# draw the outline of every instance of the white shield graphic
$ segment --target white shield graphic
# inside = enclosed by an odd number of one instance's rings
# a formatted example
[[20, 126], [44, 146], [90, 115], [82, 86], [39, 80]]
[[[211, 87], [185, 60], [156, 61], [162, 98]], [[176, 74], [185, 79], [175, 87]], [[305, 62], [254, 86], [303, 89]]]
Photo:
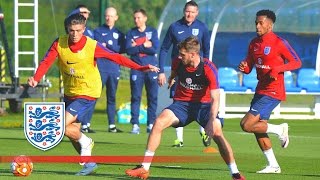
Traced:
[[192, 29], [192, 35], [197, 36], [199, 33], [199, 29]]
[[148, 40], [152, 39], [152, 32], [147, 32], [145, 33]]
[[113, 36], [116, 40], [117, 39], [119, 38], [119, 34], [115, 32], [113, 32]]
[[54, 147], [60, 143], [64, 136], [65, 130], [65, 106], [64, 102], [29, 102], [24, 104], [24, 129], [25, 135], [28, 141], [35, 147], [41, 150], [45, 151], [50, 149]]

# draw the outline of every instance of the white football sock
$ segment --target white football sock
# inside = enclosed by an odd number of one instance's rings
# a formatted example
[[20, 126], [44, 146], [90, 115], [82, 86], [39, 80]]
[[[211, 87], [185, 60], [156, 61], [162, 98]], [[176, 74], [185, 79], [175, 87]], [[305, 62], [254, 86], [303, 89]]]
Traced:
[[85, 134], [81, 133], [80, 139], [78, 141], [80, 144], [82, 148], [84, 148], [88, 146], [91, 142], [91, 139], [86, 136]]
[[183, 142], [183, 127], [177, 127], [176, 129], [176, 133], [177, 139], [181, 142]]
[[230, 171], [231, 175], [234, 174], [239, 173], [239, 171], [235, 162], [231, 162], [233, 163], [228, 164], [228, 167]]
[[151, 165], [151, 162], [155, 153], [156, 152], [154, 152], [147, 150], [145, 152], [144, 159], [142, 163], [142, 164], [144, 168], [144, 169], [148, 171]]
[[82, 125], [82, 129], [85, 129], [89, 127], [86, 125]]
[[277, 161], [272, 148], [269, 149], [264, 151], [263, 152], [263, 153], [265, 156], [268, 162], [268, 165], [274, 167], [279, 167], [279, 165]]
[[270, 133], [277, 134], [279, 136], [282, 134], [283, 130], [282, 126], [278, 125], [271, 124], [267, 123], [267, 132], [265, 133]]
[[115, 124], [110, 124], [109, 127], [110, 129], [116, 127]]
[[205, 130], [201, 125], [199, 130], [201, 133], [205, 133]]

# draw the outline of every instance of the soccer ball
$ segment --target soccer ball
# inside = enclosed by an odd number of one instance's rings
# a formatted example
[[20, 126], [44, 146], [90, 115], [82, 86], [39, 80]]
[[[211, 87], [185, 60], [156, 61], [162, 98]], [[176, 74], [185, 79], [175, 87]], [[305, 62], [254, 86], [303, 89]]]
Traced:
[[33, 169], [33, 164], [30, 158], [26, 156], [22, 155], [21, 155], [14, 158], [11, 164], [11, 170], [14, 176], [26, 176], [30, 175]]

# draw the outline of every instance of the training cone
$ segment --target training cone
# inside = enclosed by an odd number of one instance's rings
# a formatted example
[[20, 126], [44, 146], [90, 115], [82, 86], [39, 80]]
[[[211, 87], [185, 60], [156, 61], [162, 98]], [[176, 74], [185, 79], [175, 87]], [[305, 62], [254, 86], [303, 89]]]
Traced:
[[203, 149], [203, 153], [218, 153], [218, 150], [215, 148], [211, 147], [207, 147]]

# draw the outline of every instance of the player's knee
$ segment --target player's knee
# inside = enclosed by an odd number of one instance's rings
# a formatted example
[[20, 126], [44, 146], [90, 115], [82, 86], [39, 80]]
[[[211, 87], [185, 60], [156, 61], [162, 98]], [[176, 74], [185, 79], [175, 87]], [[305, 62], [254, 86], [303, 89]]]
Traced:
[[167, 129], [166, 125], [167, 124], [162, 121], [160, 120], [162, 119], [156, 119], [156, 120], [152, 129], [153, 129], [154, 132], [160, 132], [164, 130], [166, 127]]
[[220, 129], [221, 130], [216, 130], [212, 133], [211, 137], [213, 138], [211, 139], [217, 140], [221, 139], [223, 136], [222, 130]]
[[248, 132], [252, 132], [252, 130], [251, 125], [250, 125], [247, 123], [241, 121], [240, 124], [241, 127], [243, 131]]

